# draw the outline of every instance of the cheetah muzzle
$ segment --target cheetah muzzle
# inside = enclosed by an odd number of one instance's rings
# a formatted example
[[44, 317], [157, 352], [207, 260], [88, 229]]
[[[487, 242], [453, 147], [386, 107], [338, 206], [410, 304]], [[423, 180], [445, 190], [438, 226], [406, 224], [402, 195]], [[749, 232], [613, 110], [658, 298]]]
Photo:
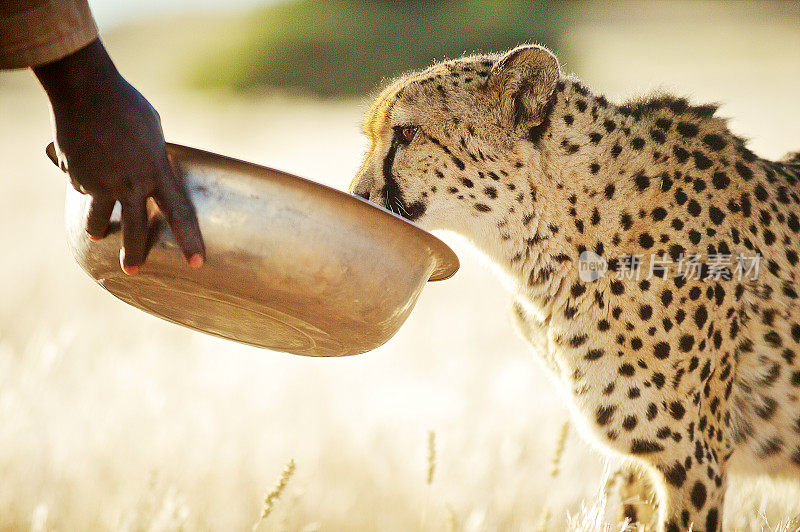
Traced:
[[[799, 476], [800, 468], [800, 317], [795, 269], [800, 251], [799, 191], [800, 159], [796, 153], [777, 163], [755, 156], [715, 113], [717, 108], [662, 94], [616, 106], [561, 72], [557, 59], [541, 46], [522, 46], [503, 55], [464, 57], [395, 80], [372, 104], [363, 127], [371, 145], [350, 190], [430, 229], [447, 229], [463, 234], [499, 266], [514, 288], [514, 318], [523, 335], [566, 390], [583, 432], [610, 452], [642, 466], [652, 475], [659, 497], [660, 530], [719, 530], [726, 484], [732, 471]], [[607, 261], [608, 271], [594, 281], [579, 277], [580, 257], [588, 252]], [[740, 275], [745, 255], [761, 267]], [[664, 271], [664, 265], [685, 266], [684, 272]]]

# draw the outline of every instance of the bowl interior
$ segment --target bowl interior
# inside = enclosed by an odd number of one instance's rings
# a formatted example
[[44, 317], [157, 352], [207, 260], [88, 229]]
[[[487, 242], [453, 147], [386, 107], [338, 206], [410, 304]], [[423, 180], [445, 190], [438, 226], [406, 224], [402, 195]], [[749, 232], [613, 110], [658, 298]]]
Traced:
[[315, 197], [317, 201], [330, 203], [342, 211], [349, 211], [362, 220], [363, 224], [388, 224], [393, 232], [401, 233], [412, 239], [417, 240], [421, 246], [428, 246], [433, 254], [435, 265], [429, 281], [445, 280], [453, 276], [460, 266], [458, 258], [449, 246], [435, 236], [413, 223], [382, 207], [356, 196], [314, 181], [281, 171], [222, 155], [182, 145], [167, 143], [167, 151], [172, 159], [202, 165], [243, 175], [250, 179], [281, 180], [283, 186], [291, 186]]
[[[384, 217], [395, 220], [398, 230], [410, 232], [423, 243], [429, 245], [434, 253], [435, 266], [429, 281], [436, 281], [448, 279], [456, 273], [460, 266], [459, 260], [451, 248], [435, 236], [409, 221], [382, 207], [340, 190], [297, 176], [230, 157], [195, 148], [167, 142], [167, 150], [172, 160], [189, 161], [213, 167], [223, 167], [252, 176], [273, 180], [278, 173], [282, 178], [306, 189], [313, 194], [323, 194], [331, 201], [341, 204], [343, 208], [355, 210], [367, 221], [371, 218]], [[59, 166], [55, 145], [51, 141], [44, 150], [54, 165]]]

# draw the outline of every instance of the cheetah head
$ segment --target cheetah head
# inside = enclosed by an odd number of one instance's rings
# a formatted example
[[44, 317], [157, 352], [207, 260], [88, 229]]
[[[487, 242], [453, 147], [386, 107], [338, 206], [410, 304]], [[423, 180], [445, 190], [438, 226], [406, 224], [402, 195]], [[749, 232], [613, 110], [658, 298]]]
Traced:
[[351, 192], [388, 209], [429, 229], [459, 229], [464, 223], [466, 211], [475, 219], [499, 208], [516, 187], [507, 180], [501, 186], [499, 173], [506, 175], [523, 166], [536, 165], [536, 139], [545, 126], [560, 74], [558, 60], [546, 48], [525, 44], [500, 56], [471, 56], [435, 65], [427, 70], [400, 78], [383, 91], [370, 107], [364, 122], [364, 132], [369, 141], [369, 148], [362, 165], [350, 186]]

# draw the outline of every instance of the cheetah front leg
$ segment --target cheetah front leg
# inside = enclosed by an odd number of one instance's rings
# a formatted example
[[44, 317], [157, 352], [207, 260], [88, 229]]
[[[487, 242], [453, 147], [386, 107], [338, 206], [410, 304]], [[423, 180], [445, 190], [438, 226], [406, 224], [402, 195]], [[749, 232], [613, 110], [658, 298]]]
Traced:
[[621, 503], [620, 521], [644, 526], [646, 531], [655, 526], [659, 532], [676, 532], [690, 529], [695, 532], [713, 532], [721, 529], [722, 512], [725, 490], [725, 466], [719, 463], [717, 450], [701, 438], [685, 445], [676, 445], [653, 456], [646, 456], [644, 461], [654, 467], [651, 475], [642, 467], [632, 464], [625, 465], [618, 470], [616, 484]]
[[656, 501], [656, 494], [648, 472], [636, 465], [625, 465], [620, 468], [615, 476], [617, 486], [616, 490], [620, 501], [619, 512], [619, 521], [631, 524], [641, 524], [648, 531], [655, 525], [658, 509]]
[[550, 344], [555, 347], [555, 359], [561, 371], [561, 378], [570, 386], [573, 404], [592, 435], [600, 443], [641, 463], [653, 472], [659, 503], [659, 530], [671, 532], [692, 528], [695, 532], [719, 530], [725, 490], [725, 467], [733, 446], [730, 436], [727, 382], [716, 375], [717, 353], [707, 350], [700, 354], [705, 360], [689, 355], [662, 364], [657, 357], [647, 361], [629, 358], [623, 350], [609, 351], [607, 347], [600, 347], [585, 334], [569, 333], [565, 335], [550, 334]]
[[666, 532], [676, 532], [690, 529], [696, 532], [712, 532], [720, 530], [725, 491], [726, 478], [724, 464], [719, 463], [711, 454], [701, 463], [697, 463], [693, 456], [688, 455], [682, 462], [679, 458], [672, 462], [663, 463], [657, 466], [663, 481], [664, 492], [661, 497], [660, 516]]
[[[685, 363], [695, 378], [683, 378], [681, 386], [676, 385], [678, 375], [684, 375], [680, 360], [673, 363], [674, 373], [670, 379], [674, 387], [668, 394], [664, 388], [666, 380], [664, 374], [654, 373], [638, 387], [640, 372], [629, 362], [620, 362], [616, 372], [596, 361], [605, 359], [603, 350], [595, 348], [584, 335], [552, 335], [547, 325], [538, 322], [518, 301], [513, 308], [514, 321], [522, 335], [550, 368], [567, 381], [572, 390], [576, 405], [594, 428], [594, 434], [602, 444], [647, 464], [654, 473], [653, 479], [657, 495], [659, 531], [673, 532], [691, 529], [695, 532], [712, 532], [720, 529], [725, 489], [725, 464], [733, 448], [727, 436], [727, 401], [724, 382], [718, 379], [711, 363], [712, 353], [704, 353], [709, 362], [707, 369], [694, 369], [691, 358]], [[627, 487], [636, 491], [630, 495], [643, 495], [641, 479], [632, 477]], [[637, 513], [637, 521], [645, 525], [646, 515]]]
[[644, 452], [638, 455], [653, 468], [659, 498], [659, 530], [674, 532], [691, 529], [695, 532], [713, 532], [721, 529], [722, 513], [726, 484], [726, 465], [731, 453], [732, 446], [719, 419], [726, 419], [723, 408], [718, 407], [719, 402], [712, 398], [709, 406], [702, 400], [695, 411], [672, 410], [674, 414], [682, 417], [680, 424], [671, 427], [669, 436], [651, 449], [636, 449]]
[[[620, 500], [619, 521], [643, 526], [645, 530], [651, 530], [660, 519], [666, 521], [666, 531], [687, 529], [687, 523], [693, 525], [693, 530], [702, 530], [698, 522], [708, 527], [708, 512], [703, 516], [703, 510], [707, 505], [703, 501], [709, 496], [701, 477], [692, 482], [687, 472], [686, 486], [692, 486], [692, 490], [687, 493], [685, 488], [676, 486], [662, 495], [664, 510], [663, 515], [672, 514], [671, 519], [659, 515], [659, 506], [656, 499], [657, 495], [648, 472], [635, 465], [625, 465], [618, 470], [616, 477], [616, 491]], [[722, 506], [722, 499], [719, 497], [716, 514], [712, 514], [712, 518], [718, 521], [720, 517], [719, 510]], [[659, 475], [660, 479], [666, 483], [666, 479]], [[670, 505], [670, 497], [673, 501]]]

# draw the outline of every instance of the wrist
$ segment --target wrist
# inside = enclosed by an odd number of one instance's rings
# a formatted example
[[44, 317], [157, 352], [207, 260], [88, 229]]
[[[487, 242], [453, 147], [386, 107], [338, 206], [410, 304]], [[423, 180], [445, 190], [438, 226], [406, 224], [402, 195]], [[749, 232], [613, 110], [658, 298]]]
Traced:
[[84, 102], [89, 104], [99, 96], [106, 94], [116, 86], [122, 79], [100, 40], [97, 39], [85, 47], [57, 61], [33, 68], [33, 72], [46, 92], [49, 99], [55, 110], [63, 104], [68, 104], [73, 107], [78, 106]]

